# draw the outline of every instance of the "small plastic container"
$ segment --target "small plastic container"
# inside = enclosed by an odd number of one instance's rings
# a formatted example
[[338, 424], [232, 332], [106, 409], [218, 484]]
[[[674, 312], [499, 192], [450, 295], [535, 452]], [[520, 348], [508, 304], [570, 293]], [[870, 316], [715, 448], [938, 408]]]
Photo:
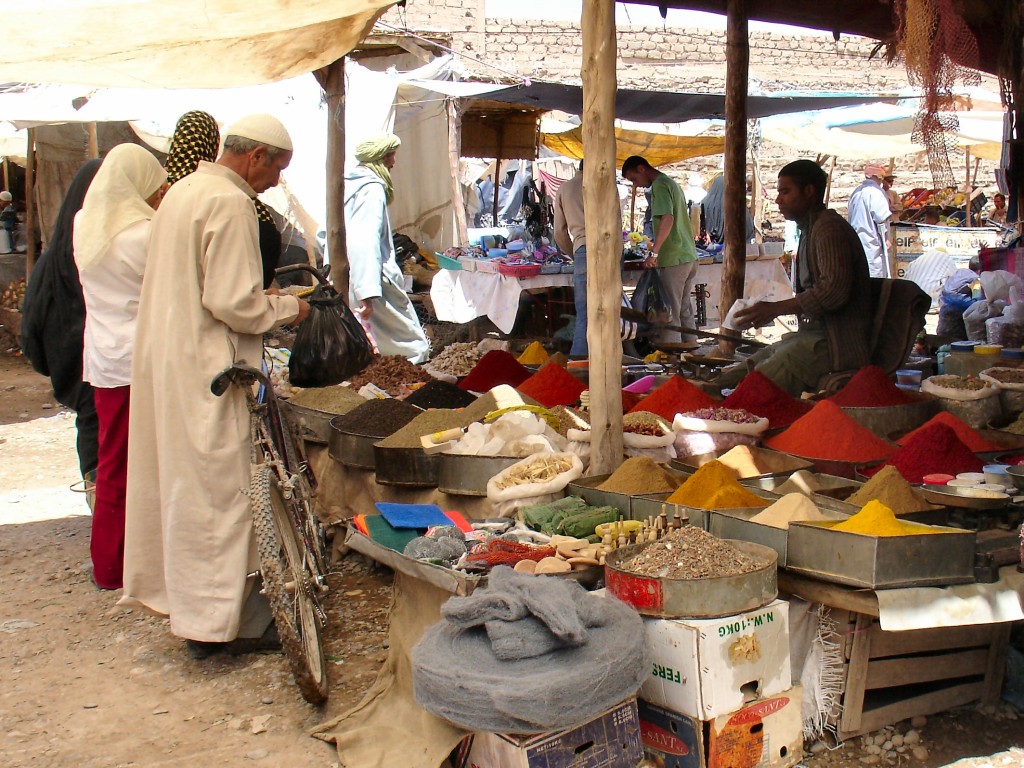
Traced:
[[1008, 348], [1004, 347], [1000, 352], [1000, 357], [1007, 360], [1020, 361], [1024, 361], [1024, 349]]
[[983, 472], [964, 472], [956, 475], [955, 480], [967, 481], [969, 483], [975, 483], [979, 484], [985, 482], [985, 477]]
[[953, 475], [942, 473], [935, 473], [924, 476], [922, 479], [925, 484], [940, 485], [945, 485], [954, 480], [955, 479]]
[[1002, 485], [1006, 486], [1011, 484], [1008, 477], [1006, 469], [1007, 464], [992, 464], [983, 466], [983, 472], [985, 483], [990, 484]]
[[896, 371], [897, 383], [904, 385], [920, 385], [922, 377], [922, 371], [911, 369], [901, 369]]
[[978, 344], [974, 349], [974, 354], [981, 355], [999, 355], [1003, 348], [1001, 345], [993, 344]]

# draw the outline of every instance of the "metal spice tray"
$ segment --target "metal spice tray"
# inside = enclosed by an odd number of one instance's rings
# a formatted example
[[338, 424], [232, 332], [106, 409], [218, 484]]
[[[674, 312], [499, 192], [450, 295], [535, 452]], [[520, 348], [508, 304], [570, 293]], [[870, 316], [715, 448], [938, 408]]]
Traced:
[[[601, 490], [596, 487], [609, 478], [611, 474], [605, 474], [581, 478], [568, 484], [565, 495], [578, 496], [592, 506], [608, 506], [613, 507], [621, 513], [625, 519], [643, 519], [652, 513], [646, 510], [639, 516], [634, 513], [633, 505], [636, 500], [657, 497], [661, 499], [667, 498], [668, 493], [658, 494], [630, 495], [618, 492]], [[666, 467], [666, 472], [671, 475], [677, 476], [680, 484], [686, 480], [687, 476]]]
[[382, 447], [378, 443], [373, 446], [376, 473], [375, 480], [380, 485], [411, 487], [436, 487], [439, 479], [439, 454], [427, 454], [424, 450], [417, 448], [396, 448]]
[[650, 517], [657, 517], [664, 511], [670, 522], [675, 514], [687, 520], [687, 524], [697, 527], [703, 530], [708, 530], [710, 513], [706, 510], [667, 502], [668, 493], [632, 497], [632, 513], [633, 519], [644, 520]]
[[[745, 475], [739, 479], [776, 477], [785, 478], [797, 471], [811, 469], [812, 463], [808, 460], [797, 458], [789, 454], [762, 447], [750, 447], [750, 451], [758, 468], [762, 471], [754, 475]], [[670, 465], [674, 468], [691, 474], [709, 461], [719, 459], [724, 452], [718, 453], [708, 453], [673, 459]]]
[[[779, 555], [778, 563], [779, 567], [786, 567], [788, 560], [788, 529], [780, 528], [757, 522], [750, 519], [765, 510], [757, 507], [720, 510], [714, 510], [710, 513], [709, 530], [712, 534], [720, 538], [741, 540], [761, 544], [775, 550]], [[841, 512], [818, 508], [826, 517], [839, 521], [850, 516]]]
[[330, 422], [337, 414], [326, 412], [295, 404], [281, 398], [279, 403], [288, 420], [296, 425], [303, 440], [314, 443], [328, 445], [331, 434]]
[[489, 456], [466, 455], [451, 453], [441, 453], [438, 460], [438, 490], [445, 493], [460, 495], [479, 496], [487, 496], [487, 483], [494, 476], [513, 464], [521, 461], [523, 457]]
[[895, 536], [875, 536], [831, 529], [829, 523], [793, 522], [788, 530], [787, 569], [825, 581], [874, 589], [926, 586], [937, 586], [974, 582], [974, 568], [975, 532], [950, 528], [940, 528], [944, 533]]

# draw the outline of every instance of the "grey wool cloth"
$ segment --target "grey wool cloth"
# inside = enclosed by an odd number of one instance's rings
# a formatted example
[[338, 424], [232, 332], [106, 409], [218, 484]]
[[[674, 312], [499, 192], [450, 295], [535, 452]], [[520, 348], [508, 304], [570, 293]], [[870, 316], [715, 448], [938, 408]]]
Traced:
[[[452, 597], [442, 607], [443, 620], [426, 631], [412, 652], [414, 693], [418, 704], [428, 711], [468, 730], [521, 733], [562, 729], [590, 721], [609, 708], [637, 693], [649, 670], [642, 619], [632, 608], [613, 598], [593, 596], [571, 579], [520, 573], [502, 565], [492, 570], [487, 586], [466, 597]], [[572, 690], [582, 695], [565, 695]]]

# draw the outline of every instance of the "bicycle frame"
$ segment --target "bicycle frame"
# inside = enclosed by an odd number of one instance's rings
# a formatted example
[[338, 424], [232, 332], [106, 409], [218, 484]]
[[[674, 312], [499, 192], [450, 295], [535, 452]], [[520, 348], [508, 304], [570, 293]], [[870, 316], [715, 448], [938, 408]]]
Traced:
[[[250, 416], [251, 458], [253, 466], [266, 465], [273, 469], [285, 500], [300, 502], [287, 504], [296, 531], [300, 533], [304, 546], [304, 558], [315, 593], [322, 593], [327, 591], [326, 576], [327, 570], [318, 522], [309, 501], [317, 489], [316, 480], [307, 460], [302, 442], [295, 434], [281, 413], [279, 402], [269, 378], [262, 372], [242, 360], [218, 374], [211, 383], [211, 390], [215, 396], [221, 396], [233, 385], [240, 387], [244, 393]], [[264, 384], [265, 402], [259, 403], [255, 390], [256, 383]]]

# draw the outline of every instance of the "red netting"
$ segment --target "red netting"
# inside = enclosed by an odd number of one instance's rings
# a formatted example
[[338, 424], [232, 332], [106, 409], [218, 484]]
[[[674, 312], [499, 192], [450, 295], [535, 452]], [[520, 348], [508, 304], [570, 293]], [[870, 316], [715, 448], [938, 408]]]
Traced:
[[469, 555], [467, 560], [476, 563], [483, 563], [491, 567], [498, 565], [513, 565], [522, 560], [533, 560], [538, 561], [546, 557], [554, 557], [556, 548], [547, 546], [540, 547], [502, 539], [493, 539]]

